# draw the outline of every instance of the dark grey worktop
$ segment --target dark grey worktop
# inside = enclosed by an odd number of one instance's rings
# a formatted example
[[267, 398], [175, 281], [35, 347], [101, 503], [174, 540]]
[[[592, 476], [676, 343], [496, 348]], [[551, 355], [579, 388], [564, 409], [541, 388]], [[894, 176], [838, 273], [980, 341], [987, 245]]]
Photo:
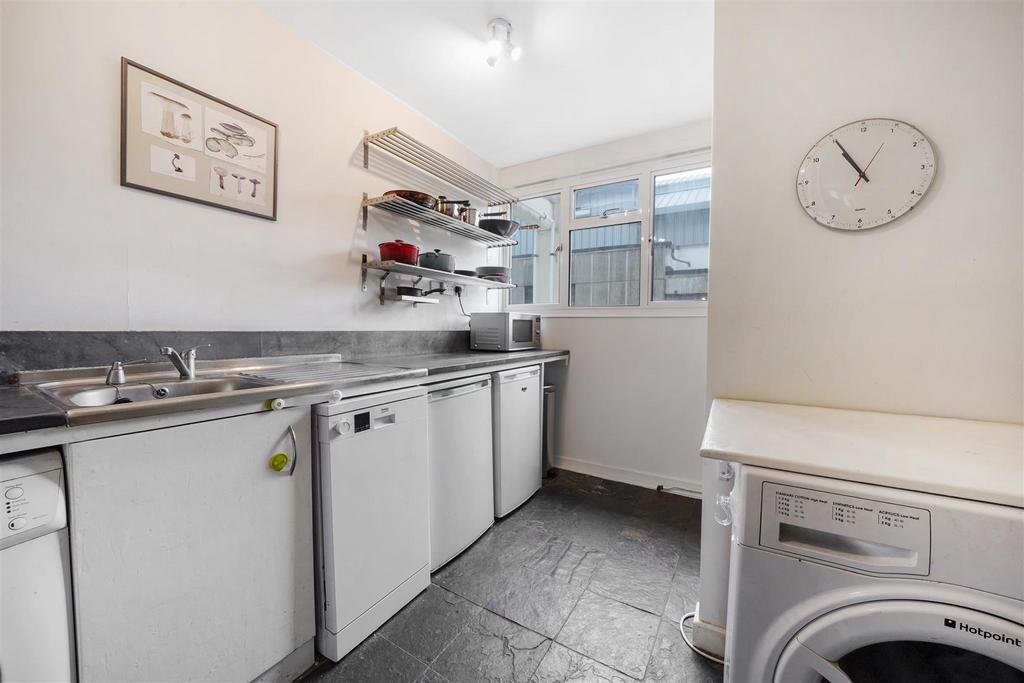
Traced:
[[[409, 370], [426, 370], [427, 376], [517, 363], [531, 363], [569, 355], [565, 350], [532, 350], [507, 353], [489, 352], [432, 353], [408, 356], [389, 355], [361, 357], [356, 362], [406, 369], [406, 372], [392, 372], [377, 376], [358, 379], [355, 383], [374, 383], [397, 380], [409, 376]], [[62, 410], [31, 388], [15, 385], [0, 385], [0, 434], [6, 434], [67, 425], [67, 416]]]
[[528, 350], [513, 352], [485, 352], [437, 353], [409, 356], [393, 356], [377, 359], [372, 362], [407, 368], [424, 368], [432, 375], [468, 370], [512, 363], [539, 361], [569, 355], [567, 350]]
[[18, 432], [65, 425], [65, 415], [62, 410], [32, 390], [24, 387], [11, 385], [7, 386], [0, 385], [0, 434]]

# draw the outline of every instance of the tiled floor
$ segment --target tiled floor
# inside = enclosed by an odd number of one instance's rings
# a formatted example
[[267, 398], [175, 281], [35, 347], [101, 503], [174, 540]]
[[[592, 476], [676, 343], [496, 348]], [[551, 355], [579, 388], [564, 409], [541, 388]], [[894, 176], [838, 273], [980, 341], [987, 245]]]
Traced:
[[432, 585], [340, 663], [317, 671], [310, 679], [319, 683], [337, 682], [372, 683], [432, 682], [471, 683], [517, 683], [667, 681], [721, 681], [721, 668], [693, 654], [684, 644], [678, 631], [678, 618], [694, 608], [698, 582], [700, 507], [696, 500], [562, 471], [517, 512], [498, 523], [469, 549], [434, 575]]

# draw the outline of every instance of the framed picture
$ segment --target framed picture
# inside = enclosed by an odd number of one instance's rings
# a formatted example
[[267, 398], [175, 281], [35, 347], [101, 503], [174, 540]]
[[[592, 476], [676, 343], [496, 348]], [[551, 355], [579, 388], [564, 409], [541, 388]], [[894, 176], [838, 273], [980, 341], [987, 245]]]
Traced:
[[144, 190], [273, 220], [277, 218], [277, 125], [269, 121], [122, 57], [121, 150], [121, 185]]

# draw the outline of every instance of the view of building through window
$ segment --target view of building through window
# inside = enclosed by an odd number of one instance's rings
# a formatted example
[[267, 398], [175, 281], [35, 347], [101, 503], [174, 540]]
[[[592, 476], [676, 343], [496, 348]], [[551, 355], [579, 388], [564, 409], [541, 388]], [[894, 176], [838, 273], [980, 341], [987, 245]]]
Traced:
[[640, 222], [572, 230], [570, 234], [570, 278], [569, 305], [579, 307], [638, 306], [640, 302]]
[[651, 301], [688, 300], [707, 300], [708, 280], [709, 232], [711, 178], [711, 168], [655, 176], [654, 183]]
[[549, 304], [558, 302], [558, 247], [560, 238], [558, 222], [560, 218], [561, 194], [554, 194], [521, 201], [513, 206], [512, 217], [523, 226], [514, 238], [519, 242], [511, 250], [512, 281], [518, 286], [509, 291], [508, 304]]

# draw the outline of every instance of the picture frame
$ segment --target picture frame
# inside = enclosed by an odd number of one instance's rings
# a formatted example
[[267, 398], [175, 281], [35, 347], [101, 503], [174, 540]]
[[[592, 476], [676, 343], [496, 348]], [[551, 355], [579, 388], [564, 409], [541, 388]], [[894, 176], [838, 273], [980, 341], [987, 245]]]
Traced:
[[120, 185], [275, 221], [277, 217], [278, 128], [277, 124], [124, 57], [121, 61], [121, 124]]

